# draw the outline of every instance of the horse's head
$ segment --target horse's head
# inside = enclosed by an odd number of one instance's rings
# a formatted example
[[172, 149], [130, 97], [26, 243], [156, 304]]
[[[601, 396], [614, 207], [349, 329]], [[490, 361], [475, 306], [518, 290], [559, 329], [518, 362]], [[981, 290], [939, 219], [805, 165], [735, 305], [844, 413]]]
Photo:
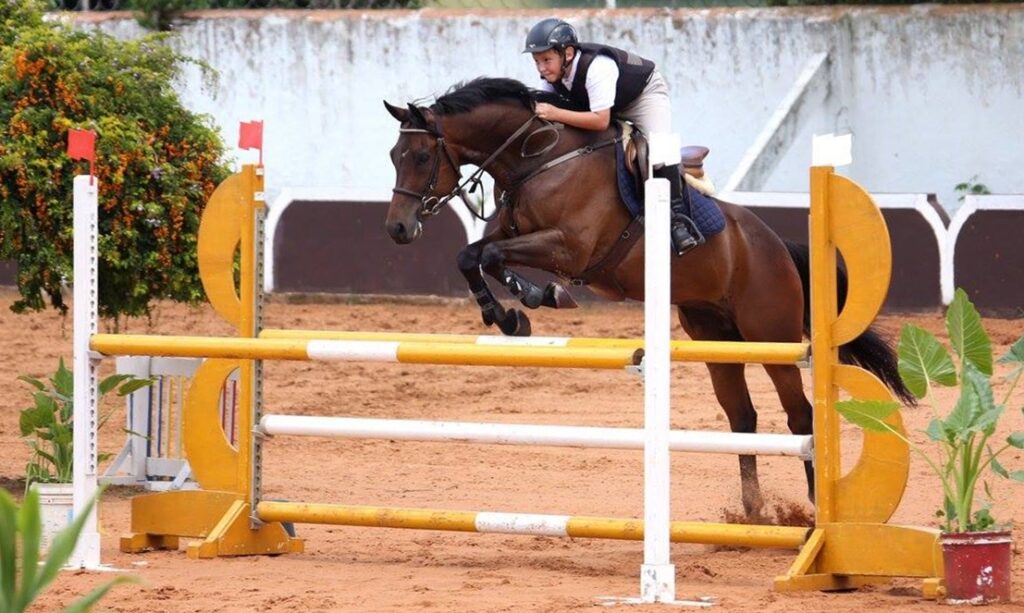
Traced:
[[456, 190], [460, 177], [459, 162], [441, 132], [436, 116], [428, 109], [409, 104], [407, 108], [396, 107], [384, 101], [384, 105], [391, 115], [401, 123], [399, 139], [389, 153], [396, 170], [396, 182], [385, 222], [386, 231], [396, 243], [407, 244], [419, 237], [422, 232], [422, 222], [425, 217], [435, 214]]

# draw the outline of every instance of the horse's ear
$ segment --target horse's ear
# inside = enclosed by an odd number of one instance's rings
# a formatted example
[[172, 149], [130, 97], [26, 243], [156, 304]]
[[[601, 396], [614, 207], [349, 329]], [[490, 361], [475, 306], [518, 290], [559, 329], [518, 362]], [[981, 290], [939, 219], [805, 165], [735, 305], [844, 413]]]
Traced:
[[428, 128], [429, 122], [422, 109], [409, 102], [408, 107], [409, 116], [410, 120], [415, 126], [423, 128]]
[[409, 111], [406, 109], [392, 105], [385, 100], [383, 102], [385, 107], [390, 114], [393, 117], [400, 122], [404, 123], [409, 121]]

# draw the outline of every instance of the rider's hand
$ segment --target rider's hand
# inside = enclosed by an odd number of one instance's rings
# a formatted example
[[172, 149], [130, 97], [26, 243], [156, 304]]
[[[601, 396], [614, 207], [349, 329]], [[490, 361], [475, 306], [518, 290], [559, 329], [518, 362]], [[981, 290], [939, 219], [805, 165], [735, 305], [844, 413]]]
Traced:
[[550, 121], [554, 121], [556, 113], [559, 109], [555, 106], [548, 103], [538, 102], [535, 107], [535, 113], [539, 118]]

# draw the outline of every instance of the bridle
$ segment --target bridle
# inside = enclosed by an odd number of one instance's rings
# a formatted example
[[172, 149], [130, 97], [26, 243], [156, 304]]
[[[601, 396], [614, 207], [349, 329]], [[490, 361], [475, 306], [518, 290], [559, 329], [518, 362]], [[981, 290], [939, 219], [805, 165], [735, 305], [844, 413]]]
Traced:
[[[456, 186], [451, 193], [441, 198], [433, 195], [438, 180], [442, 156], [438, 153], [434, 158], [430, 176], [424, 189], [419, 193], [400, 187], [393, 188], [393, 192], [419, 199], [421, 203], [420, 215], [425, 217], [435, 215], [440, 211], [441, 207], [457, 195], [461, 195], [465, 200], [465, 195], [459, 193], [465, 185], [463, 184]], [[440, 133], [430, 130], [418, 128], [400, 128], [400, 133], [423, 133], [435, 136], [437, 149], [442, 152], [457, 175], [458, 179], [462, 179], [462, 175], [458, 164], [446, 144], [446, 140]]]
[[[500, 209], [496, 209], [490, 216], [482, 216], [470, 202], [465, 188], [470, 185], [469, 194], [473, 194], [481, 184], [481, 179], [487, 167], [531, 126], [537, 116], [532, 114], [519, 128], [468, 177], [464, 180], [458, 162], [447, 145], [445, 137], [439, 130], [420, 128], [400, 128], [400, 133], [409, 133], [428, 134], [435, 137], [437, 150], [444, 153], [435, 153], [430, 175], [424, 189], [419, 192], [400, 187], [393, 188], [393, 192], [419, 199], [421, 204], [418, 214], [422, 217], [429, 217], [437, 214], [443, 206], [457, 196], [461, 198], [468, 210], [479, 219], [489, 221], [495, 217]], [[529, 135], [523, 145], [522, 157], [533, 157], [542, 155], [556, 146], [558, 141], [557, 132], [558, 126], [545, 122], [547, 124]], [[446, 159], [456, 174], [458, 183], [448, 194], [439, 197], [434, 195], [440, 172], [442, 157]], [[538, 152], [527, 154], [525, 150], [530, 138], [541, 131], [555, 131], [556, 137], [553, 142], [541, 148]]]

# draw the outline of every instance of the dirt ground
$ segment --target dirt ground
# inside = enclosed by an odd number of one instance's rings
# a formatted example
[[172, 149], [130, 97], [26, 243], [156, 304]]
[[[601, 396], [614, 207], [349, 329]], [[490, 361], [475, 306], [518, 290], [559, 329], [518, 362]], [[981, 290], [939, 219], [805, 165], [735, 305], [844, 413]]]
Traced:
[[[642, 543], [299, 525], [307, 552], [297, 555], [189, 561], [183, 551], [127, 555], [117, 551], [117, 537], [128, 530], [129, 489], [111, 488], [100, 507], [104, 562], [142, 579], [140, 584], [117, 586], [97, 609], [128, 612], [283, 611], [548, 611], [603, 610], [598, 597], [638, 595]], [[265, 459], [266, 496], [297, 501], [620, 517], [642, 517], [642, 455], [638, 452], [276, 437], [268, 443]], [[642, 386], [637, 378], [623, 372], [358, 364], [267, 363], [266, 407], [272, 413], [631, 427], [642, 426]], [[926, 610], [938, 605], [922, 599], [918, 581], [903, 580], [850, 593], [773, 593], [771, 579], [787, 570], [795, 551], [736, 550], [690, 545], [672, 545], [679, 598], [711, 597], [721, 610], [769, 612], [802, 611]], [[27, 386], [15, 379], [19, 374], [43, 375], [54, 370], [59, 356], [71, 357], [71, 324], [54, 315], [13, 315], [11, 290], [0, 290], [0, 326], [6, 358], [0, 366], [0, 482], [20, 498], [28, 449], [18, 435], [18, 410], [30, 402]], [[475, 308], [461, 300], [438, 304], [268, 304], [266, 327], [484, 333]], [[738, 463], [730, 456], [679, 454], [673, 455], [673, 518], [719, 521], [740, 514]], [[535, 335], [642, 336], [642, 306], [599, 304], [573, 311], [536, 313], [533, 318]], [[673, 428], [728, 430], [703, 365], [675, 365], [673, 383]], [[771, 507], [810, 510], [802, 466], [791, 458], [761, 458], [761, 482]], [[209, 309], [163, 304], [151, 322], [131, 321], [126, 332], [221, 335], [231, 332]], [[892, 522], [932, 526], [940, 490], [924, 463], [914, 460], [910, 486]], [[107, 573], [63, 572], [35, 610], [55, 611], [110, 577]], [[785, 417], [761, 368], [750, 367], [750, 386], [763, 432], [785, 432]], [[999, 482], [993, 512], [999, 518], [1024, 524], [1024, 488]], [[985, 320], [1000, 355], [1024, 332], [1023, 320]], [[879, 324], [891, 333], [908, 320], [942, 333], [942, 319], [938, 315], [885, 317]], [[1017, 391], [1002, 429], [1023, 429], [1024, 388]], [[117, 422], [101, 430], [102, 448], [115, 453], [125, 438]], [[858, 453], [860, 434], [844, 427], [844, 458], [850, 462]], [[911, 429], [924, 429], [932, 413], [923, 407], [904, 414]], [[1013, 573], [1019, 597], [1024, 600], [1024, 563], [1018, 554]], [[1024, 454], [1014, 453], [1003, 464], [1024, 469]], [[1020, 610], [1018, 605], [1003, 605], [992, 610]], [[1019, 554], [1022, 533], [1017, 529], [1015, 549]]]

